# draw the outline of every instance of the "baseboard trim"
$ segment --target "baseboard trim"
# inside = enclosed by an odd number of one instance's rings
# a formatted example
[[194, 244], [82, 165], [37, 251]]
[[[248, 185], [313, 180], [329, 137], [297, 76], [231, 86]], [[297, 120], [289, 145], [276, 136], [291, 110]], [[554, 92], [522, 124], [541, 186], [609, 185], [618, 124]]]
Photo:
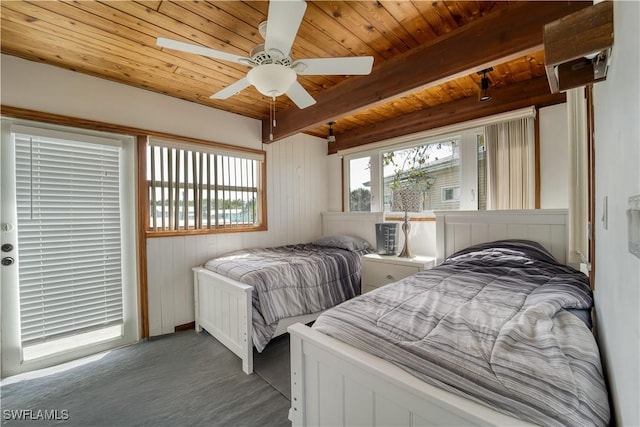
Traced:
[[188, 330], [193, 329], [195, 329], [195, 321], [190, 322], [185, 324], [175, 326], [174, 331], [176, 332]]

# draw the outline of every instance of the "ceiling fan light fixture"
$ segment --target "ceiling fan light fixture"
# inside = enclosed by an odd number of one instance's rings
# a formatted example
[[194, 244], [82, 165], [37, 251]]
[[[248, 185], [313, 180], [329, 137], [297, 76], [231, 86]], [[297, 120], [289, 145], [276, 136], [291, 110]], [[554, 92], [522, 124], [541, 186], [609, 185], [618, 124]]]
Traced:
[[479, 96], [479, 101], [482, 102], [488, 101], [492, 98], [491, 93], [490, 79], [485, 74], [493, 70], [492, 66], [488, 68], [480, 71], [476, 74], [482, 75]]
[[296, 80], [297, 76], [296, 72], [290, 68], [279, 64], [264, 64], [250, 70], [247, 75], [248, 80], [261, 94], [274, 98], [287, 92], [287, 91]]

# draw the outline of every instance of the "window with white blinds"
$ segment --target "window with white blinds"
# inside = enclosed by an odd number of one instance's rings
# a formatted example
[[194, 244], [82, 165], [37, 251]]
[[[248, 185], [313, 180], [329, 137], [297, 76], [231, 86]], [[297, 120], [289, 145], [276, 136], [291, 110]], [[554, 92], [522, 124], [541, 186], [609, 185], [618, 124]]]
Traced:
[[[21, 339], [24, 346], [123, 323], [123, 285], [121, 259], [120, 185], [120, 147], [116, 144], [78, 141], [29, 134], [15, 133], [16, 170], [16, 196], [18, 219], [19, 278]], [[87, 137], [87, 141], [103, 139]]]
[[173, 231], [235, 229], [254, 229], [262, 224], [262, 169], [265, 156], [260, 152], [246, 151], [236, 151], [200, 144], [187, 144], [176, 141], [169, 141], [150, 137], [147, 147], [147, 183], [149, 199], [149, 231]]

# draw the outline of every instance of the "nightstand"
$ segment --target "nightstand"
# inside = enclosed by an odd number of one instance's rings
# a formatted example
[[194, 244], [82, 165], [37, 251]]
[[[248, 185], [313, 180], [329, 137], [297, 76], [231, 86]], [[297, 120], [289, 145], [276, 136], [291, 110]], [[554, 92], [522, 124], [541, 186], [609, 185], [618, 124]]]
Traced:
[[411, 258], [402, 258], [395, 256], [383, 256], [376, 254], [367, 254], [362, 257], [362, 274], [361, 293], [365, 293], [389, 283], [395, 282], [403, 278], [414, 274], [422, 270], [433, 268], [435, 264], [435, 257], [428, 257], [418, 256]]

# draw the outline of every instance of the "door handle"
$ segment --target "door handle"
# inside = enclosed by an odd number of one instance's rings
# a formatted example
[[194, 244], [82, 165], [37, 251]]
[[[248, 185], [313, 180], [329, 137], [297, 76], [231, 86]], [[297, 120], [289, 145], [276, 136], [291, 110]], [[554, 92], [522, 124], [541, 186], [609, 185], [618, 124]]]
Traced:
[[4, 266], [9, 266], [13, 264], [14, 263], [14, 259], [11, 257], [4, 257], [6, 258], [2, 258], [1, 263]]

